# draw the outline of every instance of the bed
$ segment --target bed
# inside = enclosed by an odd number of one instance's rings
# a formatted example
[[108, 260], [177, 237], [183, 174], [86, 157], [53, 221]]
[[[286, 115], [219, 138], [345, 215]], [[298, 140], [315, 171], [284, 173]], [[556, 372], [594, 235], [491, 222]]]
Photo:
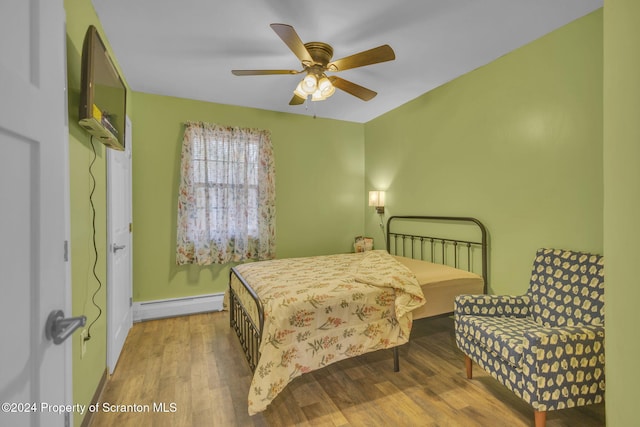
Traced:
[[237, 335], [253, 374], [248, 400], [250, 415], [262, 411], [292, 379], [300, 375], [346, 358], [381, 349], [393, 348], [395, 371], [399, 369], [398, 346], [408, 342], [413, 320], [452, 314], [454, 296], [464, 293], [485, 293], [487, 284], [487, 235], [485, 227], [476, 219], [465, 217], [394, 216], [388, 219], [386, 230], [386, 250], [273, 260], [242, 264], [231, 268], [228, 301], [231, 326]]

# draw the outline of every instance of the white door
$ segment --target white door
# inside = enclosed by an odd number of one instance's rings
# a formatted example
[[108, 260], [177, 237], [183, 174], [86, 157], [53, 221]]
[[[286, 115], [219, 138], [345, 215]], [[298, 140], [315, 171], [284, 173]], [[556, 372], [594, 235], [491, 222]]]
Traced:
[[51, 311], [60, 310], [70, 316], [69, 263], [65, 261], [69, 234], [68, 193], [68, 135], [66, 97], [66, 39], [63, 0], [1, 0], [0, 6], [0, 302], [0, 426], [63, 426], [66, 418], [52, 406], [71, 402], [70, 339], [57, 345], [45, 337], [45, 323]]
[[132, 135], [130, 118], [126, 117], [125, 138], [125, 151], [107, 150], [107, 222], [108, 232], [107, 299], [108, 320], [107, 331], [107, 363], [110, 373], [114, 372], [121, 351], [128, 333], [132, 325], [132, 236], [131, 232], [132, 214], [132, 195], [131, 191], [132, 179], [132, 166], [131, 148]]

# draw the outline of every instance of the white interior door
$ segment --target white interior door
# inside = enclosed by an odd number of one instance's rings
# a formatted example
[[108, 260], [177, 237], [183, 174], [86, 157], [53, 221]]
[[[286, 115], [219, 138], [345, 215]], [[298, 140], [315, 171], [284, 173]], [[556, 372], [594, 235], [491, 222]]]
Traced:
[[107, 210], [108, 242], [107, 307], [108, 314], [107, 337], [107, 363], [110, 374], [114, 372], [121, 351], [128, 333], [132, 325], [132, 236], [131, 232], [132, 214], [132, 159], [131, 155], [132, 135], [130, 118], [126, 117], [125, 138], [125, 151], [107, 150]]
[[45, 322], [52, 311], [61, 310], [70, 315], [69, 263], [65, 261], [69, 234], [68, 193], [68, 135], [66, 97], [66, 39], [63, 0], [1, 0], [0, 5], [0, 150], [0, 316], [0, 426], [64, 426], [65, 416], [56, 412], [52, 406], [71, 402], [70, 339], [57, 345], [45, 337]]

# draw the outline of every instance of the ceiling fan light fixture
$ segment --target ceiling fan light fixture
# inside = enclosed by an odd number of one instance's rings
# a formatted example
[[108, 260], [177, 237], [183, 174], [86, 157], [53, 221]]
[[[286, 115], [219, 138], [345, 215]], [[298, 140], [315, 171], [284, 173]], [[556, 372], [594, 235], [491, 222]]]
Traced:
[[318, 89], [322, 95], [325, 99], [331, 96], [335, 92], [335, 88], [329, 79], [324, 75], [323, 76], [319, 81], [318, 84]]
[[294, 94], [299, 97], [301, 98], [305, 98], [305, 100], [308, 96], [308, 92], [307, 94], [302, 88], [302, 81], [298, 83], [298, 84], [294, 91]]
[[301, 84], [301, 89], [307, 94], [313, 94], [316, 90], [318, 85], [318, 81], [316, 76], [312, 73], [308, 73], [302, 81]]
[[312, 95], [311, 101], [321, 101], [326, 100], [327, 96], [324, 96], [321, 91], [322, 90], [318, 89]]

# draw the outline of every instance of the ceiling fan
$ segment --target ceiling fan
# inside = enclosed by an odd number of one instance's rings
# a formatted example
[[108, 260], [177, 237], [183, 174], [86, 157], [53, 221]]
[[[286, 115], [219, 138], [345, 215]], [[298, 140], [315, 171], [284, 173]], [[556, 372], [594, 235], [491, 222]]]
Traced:
[[312, 101], [323, 100], [334, 94], [336, 87], [367, 102], [378, 94], [377, 92], [336, 76], [327, 76], [325, 72], [337, 72], [373, 64], [394, 60], [395, 56], [393, 49], [389, 45], [384, 45], [336, 60], [332, 62], [333, 49], [330, 45], [322, 42], [313, 42], [303, 43], [293, 27], [289, 25], [276, 23], [269, 25], [291, 50], [301, 62], [303, 70], [232, 70], [233, 74], [237, 76], [288, 74], [307, 73], [294, 91], [294, 95], [289, 104], [294, 105], [303, 104], [310, 95]]

